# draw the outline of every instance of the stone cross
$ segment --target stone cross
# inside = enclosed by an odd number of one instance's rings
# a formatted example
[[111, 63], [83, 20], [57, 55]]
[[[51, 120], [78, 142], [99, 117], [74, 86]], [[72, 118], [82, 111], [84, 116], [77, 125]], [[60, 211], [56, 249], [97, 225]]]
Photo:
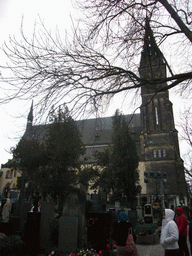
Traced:
[[137, 205], [140, 206], [140, 197], [141, 197], [139, 193], [138, 194], [136, 197], [137, 197]]

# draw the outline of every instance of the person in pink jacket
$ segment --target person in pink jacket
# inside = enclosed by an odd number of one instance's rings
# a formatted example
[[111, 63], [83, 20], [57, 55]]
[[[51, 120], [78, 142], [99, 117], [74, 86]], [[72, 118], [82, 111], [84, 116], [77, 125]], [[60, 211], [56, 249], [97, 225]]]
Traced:
[[187, 244], [187, 221], [185, 215], [184, 217], [184, 212], [182, 208], [180, 207], [178, 207], [177, 210], [177, 224], [179, 232], [179, 242], [178, 240], [180, 256], [189, 256], [189, 252]]

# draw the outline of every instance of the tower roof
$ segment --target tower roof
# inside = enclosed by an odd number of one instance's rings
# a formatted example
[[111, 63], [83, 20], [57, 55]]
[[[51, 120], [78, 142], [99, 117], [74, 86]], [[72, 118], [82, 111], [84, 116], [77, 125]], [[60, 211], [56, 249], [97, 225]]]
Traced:
[[153, 35], [153, 32], [150, 26], [150, 23], [148, 18], [146, 18], [145, 29], [144, 41], [143, 50], [141, 54], [140, 68], [145, 67], [151, 65], [149, 66], [156, 64], [153, 62], [158, 60], [158, 63], [159, 65], [164, 63], [163, 60], [163, 55], [156, 43], [155, 39]]
[[27, 121], [28, 123], [32, 123], [33, 121], [33, 102], [32, 100], [31, 109], [30, 107], [30, 112], [29, 112]]

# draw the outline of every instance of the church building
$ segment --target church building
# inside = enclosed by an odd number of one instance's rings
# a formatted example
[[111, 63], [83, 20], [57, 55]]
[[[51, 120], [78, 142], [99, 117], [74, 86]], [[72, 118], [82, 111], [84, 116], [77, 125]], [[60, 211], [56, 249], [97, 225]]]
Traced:
[[[187, 185], [185, 179], [183, 161], [180, 156], [178, 137], [178, 133], [175, 128], [172, 104], [169, 99], [169, 91], [164, 89], [166, 82], [159, 84], [146, 84], [141, 86], [141, 93], [142, 103], [140, 107], [140, 114], [126, 115], [125, 117], [129, 122], [131, 131], [135, 139], [140, 159], [138, 168], [140, 180], [140, 184], [142, 188], [141, 193], [141, 197], [145, 197], [147, 202], [151, 203], [158, 199], [165, 202], [166, 207], [175, 206], [182, 204], [187, 205]], [[101, 151], [105, 149], [112, 143], [111, 139], [112, 135], [112, 117], [103, 117], [105, 118], [89, 119], [76, 121], [82, 136], [82, 140], [86, 148], [85, 159], [85, 163], [90, 164], [94, 162], [93, 155], [95, 151]], [[143, 51], [142, 50], [139, 70], [140, 76], [143, 80], [154, 80], [160, 78], [166, 78], [166, 64], [162, 54], [156, 43], [148, 21], [147, 20], [145, 31]], [[28, 139], [41, 136], [46, 133], [46, 125], [33, 125], [33, 106], [28, 116], [28, 121], [26, 131], [23, 137]]]

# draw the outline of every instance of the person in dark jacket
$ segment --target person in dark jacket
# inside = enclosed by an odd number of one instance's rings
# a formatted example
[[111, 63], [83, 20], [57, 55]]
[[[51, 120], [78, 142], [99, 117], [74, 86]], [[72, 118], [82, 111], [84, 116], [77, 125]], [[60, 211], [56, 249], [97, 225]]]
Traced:
[[187, 220], [185, 216], [184, 217], [184, 212], [182, 208], [180, 207], [178, 207], [177, 210], [177, 224], [179, 232], [179, 242], [178, 240], [180, 256], [189, 256], [189, 252], [187, 244]]
[[129, 228], [132, 228], [134, 241], [136, 241], [136, 237], [133, 230], [133, 225], [129, 221], [128, 215], [123, 211], [121, 211], [118, 216], [118, 222], [115, 223], [113, 228], [112, 239], [116, 242], [117, 248], [117, 256], [125, 256], [126, 254], [126, 243], [128, 235], [128, 232]]

